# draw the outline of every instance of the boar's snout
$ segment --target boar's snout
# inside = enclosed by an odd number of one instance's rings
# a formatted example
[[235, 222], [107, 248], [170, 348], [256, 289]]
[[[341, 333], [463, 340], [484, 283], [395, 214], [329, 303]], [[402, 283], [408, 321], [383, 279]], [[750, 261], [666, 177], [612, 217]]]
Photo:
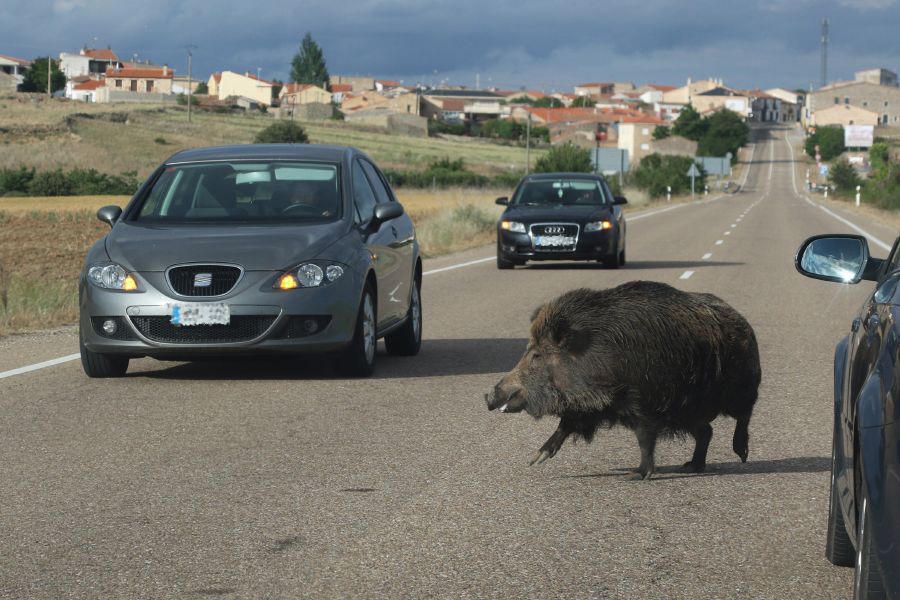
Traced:
[[526, 391], [524, 387], [518, 382], [507, 376], [497, 384], [492, 392], [485, 395], [486, 402], [489, 410], [492, 411], [499, 408], [501, 412], [507, 412], [512, 413], [521, 411], [525, 408]]

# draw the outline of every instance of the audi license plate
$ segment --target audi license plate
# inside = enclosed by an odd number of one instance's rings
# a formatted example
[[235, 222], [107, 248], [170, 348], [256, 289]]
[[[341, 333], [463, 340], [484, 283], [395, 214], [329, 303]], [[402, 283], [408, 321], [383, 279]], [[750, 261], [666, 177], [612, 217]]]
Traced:
[[559, 235], [551, 235], [547, 236], [534, 236], [534, 243], [536, 247], [569, 247], [575, 245], [575, 239], [574, 237]]
[[171, 315], [171, 324], [178, 326], [213, 325], [228, 325], [230, 322], [230, 310], [228, 304], [218, 303], [175, 303], [170, 305]]

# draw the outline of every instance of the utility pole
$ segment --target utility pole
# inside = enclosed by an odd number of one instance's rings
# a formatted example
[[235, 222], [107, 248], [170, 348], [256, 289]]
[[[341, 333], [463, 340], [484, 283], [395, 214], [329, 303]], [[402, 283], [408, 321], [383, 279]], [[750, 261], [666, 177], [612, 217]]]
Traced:
[[192, 122], [192, 54], [192, 50], [198, 47], [194, 45], [188, 45], [186, 47], [188, 54], [188, 103], [187, 101], [188, 119], [189, 123]]
[[52, 75], [52, 60], [51, 55], [48, 54], [48, 59], [47, 57], [48, 66], [47, 64], [48, 69], [47, 90], [48, 97], [52, 97], [52, 89], [51, 85]]
[[528, 113], [526, 131], [526, 175], [530, 174], [530, 133], [531, 129], [532, 113], [529, 111]]
[[821, 86], [824, 87], [828, 84], [827, 61], [828, 43], [829, 23], [827, 18], [822, 19], [821, 55]]

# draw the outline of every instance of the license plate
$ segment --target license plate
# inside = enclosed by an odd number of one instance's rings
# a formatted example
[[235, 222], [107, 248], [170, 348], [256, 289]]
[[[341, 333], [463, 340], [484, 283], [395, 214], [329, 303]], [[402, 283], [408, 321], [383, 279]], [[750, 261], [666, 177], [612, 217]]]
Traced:
[[221, 303], [175, 303], [170, 305], [171, 323], [177, 326], [218, 325], [228, 325], [230, 322], [230, 310], [228, 305]]
[[536, 247], [566, 247], [575, 245], [575, 237], [555, 235], [553, 236], [535, 236], [534, 241]]

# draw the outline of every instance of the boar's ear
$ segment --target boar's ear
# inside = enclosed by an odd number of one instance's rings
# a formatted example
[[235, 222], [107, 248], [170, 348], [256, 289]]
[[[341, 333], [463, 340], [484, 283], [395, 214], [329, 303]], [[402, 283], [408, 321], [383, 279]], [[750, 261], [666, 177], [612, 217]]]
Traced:
[[571, 323], [566, 319], [560, 319], [556, 324], [553, 334], [554, 340], [562, 350], [574, 355], [580, 355], [586, 352], [591, 343], [591, 330], [584, 328], [573, 327]]
[[546, 305], [542, 304], [535, 308], [530, 318], [530, 321], [533, 322], [537, 319], [539, 315]]

